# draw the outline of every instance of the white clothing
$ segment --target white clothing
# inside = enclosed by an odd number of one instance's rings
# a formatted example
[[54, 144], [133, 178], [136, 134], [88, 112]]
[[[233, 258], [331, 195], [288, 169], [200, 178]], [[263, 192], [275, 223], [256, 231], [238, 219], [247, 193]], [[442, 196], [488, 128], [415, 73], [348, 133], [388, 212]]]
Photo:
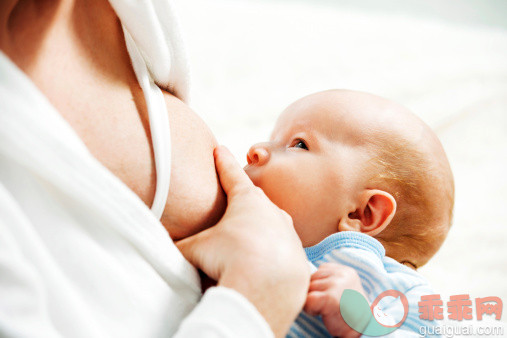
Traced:
[[252, 304], [234, 290], [223, 288], [210, 288], [201, 300], [200, 283], [195, 269], [183, 258], [158, 220], [135, 194], [91, 155], [78, 136], [37, 88], [4, 54], [0, 53], [0, 337], [168, 337], [173, 335], [182, 337], [231, 337], [250, 337], [273, 336], [268, 325]]
[[[329, 236], [314, 246], [305, 248], [308, 260], [317, 267], [326, 262], [332, 262], [351, 267], [358, 273], [364, 291], [370, 304], [381, 294], [388, 290], [396, 290], [403, 293], [407, 301], [407, 314], [401, 326], [393, 332], [385, 335], [389, 337], [421, 337], [420, 332], [426, 332], [440, 325], [439, 321], [419, 319], [419, 305], [422, 296], [435, 294], [427, 280], [411, 269], [399, 263], [393, 259], [385, 256], [385, 249], [379, 241], [372, 237], [363, 233], [350, 231], [342, 231]], [[287, 337], [331, 337], [320, 316], [313, 317], [302, 311], [289, 331]], [[389, 325], [393, 325], [403, 318], [404, 312], [401, 301], [381, 302], [384, 324], [391, 320]], [[378, 326], [378, 320], [373, 315], [369, 317], [362, 317], [363, 324], [370, 322], [370, 326]]]
[[176, 18], [173, 13], [168, 0], [135, 1], [119, 0], [109, 0], [121, 21], [127, 47], [137, 79], [143, 92], [149, 114], [150, 128], [155, 160], [157, 178], [156, 185], [156, 191], [151, 209], [159, 220], [162, 215], [169, 191], [171, 164], [171, 141], [168, 114], [161, 90], [158, 86], [174, 94], [184, 101], [188, 98], [188, 69]]

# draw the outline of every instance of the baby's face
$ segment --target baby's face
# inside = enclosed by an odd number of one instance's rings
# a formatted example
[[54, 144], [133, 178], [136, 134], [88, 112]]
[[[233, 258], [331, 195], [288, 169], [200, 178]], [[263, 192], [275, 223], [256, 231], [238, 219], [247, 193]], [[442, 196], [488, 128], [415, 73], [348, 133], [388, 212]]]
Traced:
[[[389, 238], [396, 243], [386, 249], [391, 256], [401, 260], [424, 264], [439, 247], [447, 232], [452, 212], [453, 191], [452, 174], [444, 151], [436, 135], [423, 121], [403, 107], [387, 99], [365, 93], [343, 90], [331, 90], [310, 95], [299, 100], [288, 107], [279, 118], [269, 141], [252, 146], [247, 155], [248, 164], [244, 169], [256, 186], [261, 188], [272, 201], [291, 216], [296, 230], [304, 246], [315, 245], [326, 237], [341, 230], [360, 231], [373, 236]], [[406, 210], [422, 210], [419, 205], [432, 207], [425, 225], [419, 224], [424, 231], [425, 243], [432, 243], [426, 251], [413, 253], [397, 244], [396, 227], [387, 228], [397, 209], [400, 216], [412, 217]], [[417, 186], [421, 204], [409, 205], [406, 198], [401, 198], [401, 189], [391, 186], [395, 180], [404, 180], [397, 183], [415, 184], [405, 177], [408, 170], [425, 182]], [[425, 163], [424, 176], [412, 162], [411, 167], [390, 160], [403, 157], [422, 158], [421, 163]], [[385, 176], [382, 167], [384, 159], [389, 159], [389, 169], [399, 176]], [[431, 226], [439, 231], [430, 232], [425, 231]], [[393, 196], [398, 196], [399, 201], [395, 201]]]
[[358, 198], [358, 194], [364, 186], [368, 174], [366, 163], [371, 157], [367, 143], [363, 142], [366, 132], [360, 120], [350, 117], [354, 113], [338, 107], [325, 95], [315, 95], [298, 101], [287, 108], [279, 118], [269, 141], [252, 146], [247, 155], [248, 164], [244, 169], [256, 186], [260, 187], [273, 202], [292, 216], [295, 228], [305, 247], [317, 244], [326, 237], [337, 232], [340, 218], [355, 210], [354, 200]]

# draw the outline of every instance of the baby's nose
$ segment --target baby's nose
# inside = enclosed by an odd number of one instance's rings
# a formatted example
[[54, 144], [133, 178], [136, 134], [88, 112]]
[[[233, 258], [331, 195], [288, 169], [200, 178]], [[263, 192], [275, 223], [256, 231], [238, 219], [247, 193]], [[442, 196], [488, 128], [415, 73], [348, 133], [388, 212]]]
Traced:
[[249, 149], [249, 150], [247, 154], [247, 161], [249, 165], [256, 165], [260, 166], [263, 165], [269, 161], [270, 155], [269, 145], [266, 143], [259, 143], [254, 145]]

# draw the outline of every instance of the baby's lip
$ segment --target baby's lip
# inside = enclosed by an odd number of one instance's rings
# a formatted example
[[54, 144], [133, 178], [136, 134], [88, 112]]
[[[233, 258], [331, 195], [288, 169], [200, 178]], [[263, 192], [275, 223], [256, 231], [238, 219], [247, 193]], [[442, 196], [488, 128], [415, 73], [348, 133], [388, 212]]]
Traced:
[[256, 175], [254, 174], [255, 170], [254, 171], [255, 165], [248, 164], [250, 165], [247, 165], [243, 168], [245, 172], [250, 179], [255, 184], [256, 181], [255, 178]]
[[243, 169], [247, 175], [251, 178], [251, 172], [254, 166], [255, 165], [247, 164]]
[[246, 172], [253, 170], [253, 169], [258, 167], [258, 166], [252, 163], [253, 164], [248, 164], [244, 166], [243, 170]]

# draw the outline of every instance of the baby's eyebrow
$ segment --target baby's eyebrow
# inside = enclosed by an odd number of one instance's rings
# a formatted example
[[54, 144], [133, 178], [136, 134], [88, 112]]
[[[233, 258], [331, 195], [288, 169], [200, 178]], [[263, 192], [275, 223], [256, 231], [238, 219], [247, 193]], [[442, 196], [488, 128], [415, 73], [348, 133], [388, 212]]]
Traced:
[[275, 129], [271, 134], [269, 140], [273, 142], [274, 142], [286, 139], [287, 138], [291, 135], [293, 134], [292, 129], [291, 127], [286, 127], [281, 130], [277, 130], [279, 131], [275, 133]]

